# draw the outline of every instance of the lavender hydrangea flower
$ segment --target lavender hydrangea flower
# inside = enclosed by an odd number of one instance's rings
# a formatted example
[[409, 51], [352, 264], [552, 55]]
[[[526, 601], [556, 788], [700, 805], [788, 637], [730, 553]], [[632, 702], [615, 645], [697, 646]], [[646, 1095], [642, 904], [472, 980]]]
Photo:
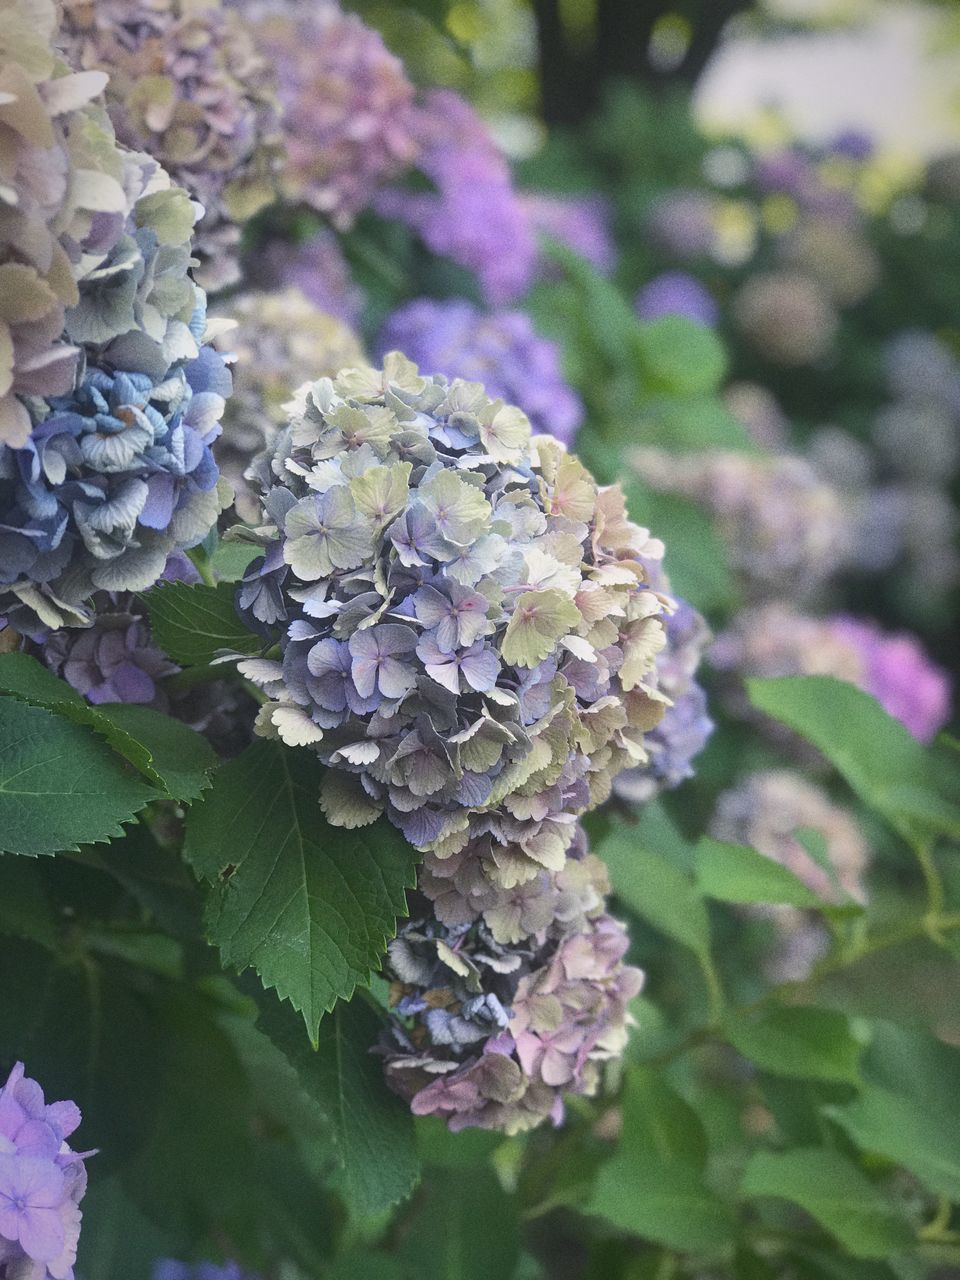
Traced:
[[264, 527], [244, 534], [263, 547], [240, 588], [240, 605], [255, 624], [280, 637], [281, 658], [242, 660], [239, 669], [268, 694], [258, 720], [260, 732], [315, 749], [328, 766], [321, 800], [331, 822], [354, 827], [384, 813], [423, 852], [431, 897], [470, 885], [480, 899], [493, 886], [509, 889], [563, 866], [576, 815], [605, 798], [619, 769], [647, 759], [642, 735], [659, 721], [666, 701], [653, 684], [670, 601], [649, 587], [649, 566], [664, 548], [628, 520], [618, 488], [599, 489], [581, 464], [548, 436], [532, 438], [522, 411], [489, 398], [479, 384], [422, 377], [408, 360], [393, 352], [380, 369], [360, 368], [302, 389], [292, 423], [257, 467], [264, 487]]
[[[947, 673], [931, 662], [916, 637], [906, 634], [888, 634], [872, 623], [844, 616], [817, 618], [804, 616], [788, 605], [774, 602], [759, 609], [744, 611], [729, 630], [719, 637], [711, 652], [711, 662], [721, 669], [736, 671], [740, 676], [831, 675], [856, 685], [873, 696], [920, 741], [929, 742], [950, 718], [952, 685]], [[734, 695], [737, 707], [743, 706], [739, 695]]]
[[819, 478], [805, 459], [790, 455], [759, 456], [730, 451], [710, 451], [676, 454], [649, 446], [632, 451], [631, 459], [642, 480], [656, 490], [680, 494], [705, 506], [713, 515], [747, 593], [756, 600], [790, 591], [796, 596], [811, 595], [847, 562], [852, 541], [852, 517], [838, 492]]
[[[76, 131], [46, 121], [51, 147], [40, 162], [69, 174], [76, 165], [91, 181], [68, 180], [66, 188], [95, 193], [86, 212], [68, 205], [57, 213], [58, 240], [38, 216], [31, 165], [15, 176], [15, 191], [23, 190], [23, 211], [13, 215], [14, 235], [0, 245], [0, 265], [23, 303], [39, 287], [44, 305], [31, 313], [49, 344], [62, 317], [62, 342], [44, 355], [32, 348], [28, 362], [38, 376], [17, 390], [16, 434], [0, 447], [0, 612], [21, 631], [87, 622], [92, 592], [145, 589], [159, 577], [170, 552], [201, 541], [224, 503], [211, 450], [231, 381], [219, 355], [203, 345], [205, 297], [188, 275], [196, 207], [150, 159], [118, 147], [102, 110], [88, 115], [89, 92], [103, 83], [99, 71], [72, 76], [58, 59], [36, 62], [36, 50], [26, 51], [31, 67], [45, 66], [51, 75], [47, 110], [64, 117], [80, 102]], [[66, 307], [50, 306], [51, 291], [23, 259], [23, 247], [44, 243]], [[26, 73], [6, 46], [0, 53], [0, 77], [26, 93]], [[61, 368], [55, 388], [48, 383], [47, 357]], [[70, 376], [63, 379], [62, 353], [70, 348]], [[25, 413], [29, 429], [25, 437], [18, 428]]]
[[387, 319], [376, 347], [380, 353], [395, 349], [403, 350], [416, 363], [450, 377], [483, 382], [489, 395], [501, 398], [525, 411], [534, 430], [551, 434], [569, 445], [583, 418], [583, 404], [564, 379], [557, 345], [538, 335], [525, 312], [503, 311], [486, 314], [465, 300], [435, 301], [421, 298], [402, 307]]
[[79, 1205], [86, 1189], [85, 1157], [74, 1152], [65, 1141], [80, 1125], [81, 1115], [74, 1102], [46, 1103], [40, 1084], [25, 1076], [23, 1063], [16, 1063], [0, 1093], [0, 1275], [9, 1280], [72, 1280], [81, 1220]]
[[351, 278], [349, 267], [336, 235], [328, 228], [320, 228], [306, 240], [296, 244], [275, 239], [250, 254], [245, 263], [245, 277], [249, 285], [263, 292], [281, 292], [289, 288], [296, 288], [319, 310], [354, 329], [358, 324], [363, 303], [363, 295]]
[[537, 270], [538, 248], [534, 228], [513, 185], [510, 167], [474, 109], [454, 92], [436, 89], [428, 94], [419, 117], [422, 149], [417, 165], [436, 187], [431, 193], [392, 188], [380, 192], [375, 205], [383, 215], [401, 220], [415, 229], [432, 253], [449, 258], [475, 272], [488, 302], [496, 307], [514, 301], [529, 287]]
[[239, 279], [237, 256], [241, 224], [274, 198], [279, 157], [278, 113], [268, 67], [239, 16], [216, 0], [197, 5], [180, 0], [64, 0], [61, 40], [78, 67], [108, 72], [107, 105], [118, 136], [124, 144], [152, 155], [204, 207], [195, 242], [202, 261], [198, 279], [207, 288], [220, 288]]
[[345, 14], [333, 0], [318, 0], [310, 4], [243, 2], [240, 7], [250, 13], [255, 44], [276, 68], [286, 150], [281, 186], [289, 199], [303, 202], [329, 217], [336, 228], [347, 228], [370, 203], [377, 190], [412, 165], [420, 151], [414, 90], [401, 63], [385, 46], [380, 34], [353, 15]]
[[684, 272], [675, 271], [662, 273], [651, 280], [640, 290], [635, 301], [635, 311], [642, 321], [653, 321], [669, 315], [679, 315], [705, 327], [713, 327], [718, 321], [719, 309], [715, 300], [708, 290], [694, 277]]
[[519, 890], [504, 899], [490, 920], [450, 926], [439, 924], [423, 901], [388, 949], [393, 1019], [381, 1045], [389, 1086], [410, 1102], [414, 1115], [441, 1115], [453, 1131], [478, 1126], [514, 1134], [550, 1119], [557, 1125], [563, 1118], [563, 1094], [592, 1094], [598, 1089], [600, 1064], [623, 1051], [628, 1023], [627, 1003], [640, 989], [643, 975], [622, 963], [628, 941], [623, 927], [604, 913], [605, 869], [599, 860], [586, 854], [581, 834], [575, 854], [558, 874], [542, 874], [533, 894]]

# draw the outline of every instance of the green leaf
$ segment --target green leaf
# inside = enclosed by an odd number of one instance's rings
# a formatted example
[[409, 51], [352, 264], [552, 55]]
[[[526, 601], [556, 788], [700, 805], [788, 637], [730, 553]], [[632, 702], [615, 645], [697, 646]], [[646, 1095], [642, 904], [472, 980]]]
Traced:
[[111, 746], [149, 780], [175, 799], [185, 801], [195, 799], [206, 782], [206, 775], [216, 762], [216, 756], [204, 738], [189, 727], [149, 708], [124, 704], [89, 705], [71, 686], [51, 673], [37, 659], [22, 653], [0, 654], [0, 690], [35, 706], [44, 707], [78, 724], [90, 726], [105, 738]]
[[900, 1095], [869, 1084], [858, 1099], [846, 1106], [826, 1108], [828, 1114], [841, 1125], [857, 1145], [865, 1151], [882, 1156], [907, 1168], [933, 1192], [960, 1202], [960, 1125], [955, 1116], [945, 1123], [943, 1117], [924, 1111], [914, 1098]]
[[703, 1182], [707, 1140], [695, 1111], [652, 1070], [634, 1067], [629, 1073], [623, 1101], [623, 1136], [617, 1151], [600, 1169], [587, 1209], [624, 1230], [675, 1249], [714, 1255], [732, 1242], [734, 1227], [733, 1211]]
[[521, 1256], [517, 1198], [507, 1195], [491, 1170], [481, 1168], [474, 1170], [439, 1170], [426, 1181], [417, 1214], [409, 1224], [398, 1252], [413, 1280], [509, 1280]]
[[119, 703], [102, 705], [97, 708], [98, 716], [107, 721], [148, 751], [151, 770], [156, 774], [169, 796], [182, 802], [194, 801], [209, 783], [209, 775], [217, 763], [216, 753], [204, 737], [188, 726], [149, 707]]
[[662, 932], [701, 956], [709, 955], [710, 935], [706, 906], [690, 876], [645, 846], [637, 828], [621, 824], [602, 840], [596, 852], [608, 864], [613, 890], [632, 910]]
[[199, 876], [213, 882], [206, 913], [208, 938], [219, 947], [224, 965], [240, 970], [253, 965], [264, 983], [301, 1010], [313, 1040], [322, 1016], [340, 999], [349, 999], [357, 985], [367, 985], [395, 931], [397, 917], [406, 912], [405, 889], [414, 886], [417, 854], [385, 819], [358, 831], [330, 827], [318, 805], [322, 768], [313, 752], [286, 748], [275, 742], [259, 742], [217, 771], [211, 791], [189, 813], [184, 854]]
[[798, 1205], [819, 1222], [853, 1257], [886, 1260], [890, 1254], [909, 1248], [913, 1242], [913, 1233], [897, 1208], [855, 1165], [834, 1151], [807, 1147], [782, 1153], [758, 1152], [750, 1160], [741, 1183], [741, 1193], [748, 1197], [769, 1197], [787, 1200]]
[[112, 751], [95, 734], [48, 711], [11, 698], [0, 698], [0, 851], [35, 856], [76, 849], [80, 844], [102, 842], [123, 834], [122, 823], [131, 821], [139, 810], [161, 794], [140, 779], [130, 775]]
[[644, 406], [645, 415], [652, 419], [652, 430], [642, 432], [635, 442], [652, 444], [662, 448], [677, 451], [716, 449], [731, 450], [758, 455], [761, 451], [740, 422], [715, 395], [699, 395], [692, 398], [677, 399], [673, 396], [657, 397]]
[[639, 326], [636, 345], [646, 389], [657, 392], [662, 391], [683, 396], [701, 395], [715, 391], [720, 385], [726, 373], [727, 359], [723, 344], [711, 330], [684, 317], [673, 315]]
[[209, 560], [210, 567], [217, 581], [231, 583], [239, 581], [252, 561], [261, 553], [258, 548], [239, 542], [221, 542], [213, 553]]
[[57, 933], [55, 916], [44, 885], [34, 862], [8, 855], [0, 855], [0, 933], [38, 943], [51, 950], [55, 949]]
[[206, 665], [223, 652], [252, 654], [263, 649], [263, 641], [243, 625], [235, 607], [236, 588], [230, 583], [223, 582], [214, 587], [173, 582], [160, 585], [141, 597], [149, 612], [151, 628], [157, 644], [175, 661], [184, 666]]
[[851, 1035], [847, 1020], [841, 1013], [810, 1007], [793, 1007], [775, 1006], [754, 1019], [729, 1021], [725, 1028], [728, 1040], [739, 1052], [763, 1070], [787, 1077], [856, 1084], [861, 1080], [859, 1065], [862, 1047]]
[[867, 805], [882, 815], [912, 844], [940, 832], [960, 837], [960, 809], [937, 794], [924, 749], [876, 700], [854, 686], [826, 675], [747, 680], [748, 695], [756, 708], [800, 733], [826, 756]]
[[697, 845], [697, 880], [701, 893], [723, 902], [739, 904], [773, 903], [791, 905], [802, 908], [814, 908], [823, 905], [814, 893], [787, 868], [749, 847], [722, 842], [704, 836]]
[[413, 1121], [409, 1108], [389, 1091], [384, 1080], [381, 1060], [371, 1053], [384, 1023], [375, 1010], [359, 997], [348, 1004], [340, 1003], [323, 1021], [317, 1049], [312, 1048], [298, 1019], [274, 997], [261, 992], [257, 999], [261, 1014], [258, 1025], [293, 1066], [302, 1088], [330, 1124], [341, 1167], [338, 1182], [352, 1213], [359, 1216], [379, 1212], [409, 1195], [420, 1176]]

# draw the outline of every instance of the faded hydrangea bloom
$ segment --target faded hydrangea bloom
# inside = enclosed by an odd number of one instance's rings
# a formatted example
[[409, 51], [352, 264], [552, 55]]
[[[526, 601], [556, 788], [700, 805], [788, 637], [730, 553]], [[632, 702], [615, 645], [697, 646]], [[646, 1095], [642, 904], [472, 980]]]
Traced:
[[74, 1102], [64, 1101], [47, 1104], [39, 1083], [25, 1076], [23, 1063], [15, 1064], [0, 1092], [0, 1276], [5, 1280], [72, 1280], [81, 1223], [79, 1204], [86, 1189], [85, 1159], [72, 1150], [65, 1140], [80, 1126], [81, 1114]]
[[619, 488], [599, 488], [582, 465], [549, 436], [532, 438], [522, 411], [489, 398], [479, 384], [421, 376], [406, 358], [392, 352], [380, 369], [362, 368], [302, 388], [291, 424], [260, 464], [266, 525], [246, 535], [264, 547], [240, 587], [240, 607], [255, 624], [280, 637], [282, 657], [241, 661], [240, 670], [269, 695], [259, 717], [260, 732], [315, 749], [328, 766], [321, 802], [332, 823], [360, 826], [384, 813], [425, 856], [424, 883], [431, 898], [443, 896], [445, 885], [480, 899], [493, 887], [508, 890], [563, 867], [577, 814], [607, 798], [617, 771], [646, 760], [643, 735], [660, 721], [666, 700], [654, 685], [670, 600], [650, 586], [648, 563], [662, 556], [662, 545], [628, 520]]
[[518, 406], [528, 416], [533, 430], [551, 434], [569, 445], [583, 418], [583, 403], [563, 378], [558, 345], [538, 335], [526, 313], [519, 311], [502, 311], [486, 314], [467, 301], [422, 299], [406, 304], [388, 318], [378, 342], [378, 352], [401, 349], [417, 364], [445, 375], [483, 383], [488, 394]]
[[[85, 107], [91, 93], [103, 83], [99, 71], [70, 75], [63, 64], [16, 40], [0, 49], [0, 84], [7, 84], [15, 103], [0, 105], [0, 113], [22, 104], [9, 127], [9, 152], [14, 158], [9, 238], [0, 245], [0, 267], [25, 313], [24, 365], [14, 384], [13, 433], [0, 448], [0, 611], [22, 632], [88, 621], [86, 602], [94, 591], [143, 590], [157, 580], [171, 551], [202, 540], [223, 505], [211, 449], [231, 380], [218, 354], [202, 346], [205, 298], [189, 276], [194, 205], [149, 158], [118, 147], [103, 111]], [[39, 172], [55, 178], [56, 222], [45, 222], [36, 185]], [[30, 0], [15, 0], [13, 35], [39, 11]], [[17, 57], [47, 78], [37, 86]], [[47, 279], [31, 258], [41, 245]]]
[[745, 337], [762, 356], [775, 364], [791, 368], [814, 364], [828, 352], [837, 326], [837, 316], [829, 296], [821, 283], [798, 271], [784, 269], [756, 274], [750, 277], [734, 298], [732, 311], [735, 322]]
[[448, 89], [429, 92], [418, 117], [422, 151], [417, 164], [436, 189], [424, 192], [390, 187], [376, 199], [379, 212], [409, 224], [433, 253], [448, 258], [475, 272], [488, 302], [496, 307], [516, 300], [530, 286], [537, 270], [538, 248], [534, 227], [513, 185], [510, 167], [481, 119], [466, 101]]
[[847, 562], [851, 540], [851, 519], [839, 493], [820, 479], [806, 461], [793, 455], [761, 456], [718, 450], [678, 454], [646, 446], [632, 451], [631, 460], [641, 478], [654, 489], [680, 494], [705, 506], [713, 515], [729, 549], [731, 559], [749, 595], [757, 599], [787, 591], [799, 596], [812, 594]]
[[[790, 770], [774, 770], [754, 773], [719, 798], [709, 833], [719, 840], [748, 845], [787, 868], [824, 902], [865, 901], [866, 895], [863, 879], [869, 860], [869, 849], [852, 815], [832, 802], [824, 791]], [[748, 913], [772, 921], [781, 941], [769, 964], [770, 976], [777, 981], [803, 979], [829, 942], [822, 925], [808, 914], [792, 907], [754, 908]], [[813, 842], [819, 845], [821, 856], [815, 858], [808, 847]]]
[[886, 633], [872, 623], [844, 616], [817, 618], [804, 616], [787, 604], [775, 603], [739, 614], [732, 628], [719, 637], [711, 652], [711, 662], [719, 668], [736, 671], [741, 676], [831, 675], [854, 684], [872, 695], [920, 741], [930, 741], [949, 719], [951, 704], [951, 684], [947, 673], [932, 663], [915, 637], [902, 633]]
[[453, 1131], [474, 1126], [516, 1133], [550, 1119], [556, 1124], [563, 1118], [563, 1094], [594, 1094], [602, 1062], [621, 1053], [627, 1039], [628, 1001], [640, 990], [643, 975], [622, 963], [628, 942], [624, 927], [604, 913], [605, 869], [601, 861], [586, 854], [582, 835], [572, 856], [558, 873], [541, 872], [537, 894], [514, 891], [493, 919], [444, 927], [422, 899], [388, 950], [393, 1018], [380, 1046], [390, 1087], [410, 1101], [414, 1114], [442, 1116]]
[[201, 257], [199, 280], [206, 288], [219, 288], [238, 279], [237, 253], [241, 224], [274, 198], [279, 152], [278, 116], [267, 63], [257, 50], [244, 22], [218, 0], [64, 0], [61, 38], [76, 66], [108, 72], [107, 106], [120, 141], [155, 158], [204, 207], [194, 246]]
[[291, 200], [304, 202], [329, 217], [337, 228], [348, 228], [384, 183], [398, 176], [416, 160], [419, 150], [414, 90], [399, 59], [389, 52], [380, 35], [354, 15], [344, 14], [334, 0], [316, 0], [309, 4], [264, 0], [238, 0], [238, 7], [251, 18], [255, 44], [276, 69], [286, 151], [282, 180], [284, 194]]
[[[616, 263], [616, 249], [610, 229], [610, 210], [603, 197], [594, 195], [578, 196], [560, 196], [539, 192], [522, 194], [519, 198], [522, 210], [537, 236], [556, 241], [576, 253], [602, 274], [612, 271]], [[549, 263], [541, 263], [542, 269], [549, 274]]]
[[263, 449], [276, 430], [288, 420], [287, 405], [293, 389], [318, 376], [334, 376], [340, 369], [363, 364], [365, 357], [357, 336], [341, 321], [317, 309], [298, 288], [292, 287], [276, 292], [246, 293], [231, 297], [218, 308], [218, 315], [234, 323], [214, 343], [230, 362], [234, 387], [224, 415], [223, 432], [216, 449], [219, 468], [234, 487], [236, 508], [243, 520], [255, 521], [258, 515], [257, 497], [244, 475], [254, 456]]
[[679, 315], [709, 328], [716, 324], [719, 316], [719, 309], [712, 295], [696, 278], [685, 272], [673, 271], [660, 274], [649, 281], [639, 292], [635, 301], [635, 311], [642, 321], [653, 321], [669, 315]]

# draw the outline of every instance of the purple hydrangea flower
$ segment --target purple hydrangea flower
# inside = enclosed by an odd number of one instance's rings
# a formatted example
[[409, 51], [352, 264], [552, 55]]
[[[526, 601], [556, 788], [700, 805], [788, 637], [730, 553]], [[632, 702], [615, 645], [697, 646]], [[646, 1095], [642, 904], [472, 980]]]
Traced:
[[536, 234], [512, 182], [511, 169], [479, 116], [467, 102], [449, 90], [435, 90], [428, 94], [420, 117], [422, 151], [417, 165], [436, 187], [428, 193], [397, 188], [382, 191], [375, 202], [380, 213], [411, 225], [434, 254], [449, 258], [475, 272], [490, 304], [501, 305], [513, 301], [526, 291], [535, 276], [538, 257]]
[[304, 202], [325, 215], [339, 228], [349, 227], [383, 183], [396, 177], [416, 160], [419, 148], [414, 90], [399, 59], [387, 49], [379, 33], [329, 0], [307, 4], [242, 2], [252, 15], [255, 44], [276, 69], [286, 152], [281, 184], [289, 199]]
[[80, 1112], [73, 1102], [46, 1103], [39, 1083], [26, 1077], [22, 1063], [15, 1064], [0, 1092], [0, 1276], [33, 1280], [72, 1280], [81, 1220], [79, 1204], [86, 1188], [85, 1157], [76, 1154], [65, 1141], [80, 1124]]
[[524, 193], [520, 198], [522, 207], [535, 233], [559, 242], [575, 252], [598, 271], [605, 274], [613, 270], [616, 263], [616, 250], [610, 228], [610, 210], [605, 200], [598, 196], [554, 196], [543, 193]]
[[208, 1262], [186, 1263], [170, 1259], [161, 1259], [156, 1262], [151, 1280], [256, 1280], [252, 1275], [242, 1270], [236, 1262], [230, 1261], [221, 1265]]
[[363, 301], [362, 294], [351, 278], [349, 267], [336, 236], [330, 229], [321, 228], [299, 245], [276, 239], [252, 253], [245, 264], [248, 283], [258, 289], [281, 292], [292, 287], [298, 289], [319, 310], [352, 327], [357, 326]]
[[718, 305], [708, 290], [694, 277], [684, 272], [674, 271], [660, 274], [648, 282], [639, 292], [635, 301], [635, 311], [642, 321], [653, 321], [669, 315], [682, 316], [706, 327], [714, 327], [719, 317]]
[[502, 311], [486, 314], [468, 302], [460, 300], [438, 301], [422, 299], [406, 304], [389, 317], [377, 342], [380, 354], [393, 349], [402, 350], [418, 364], [446, 375], [484, 383], [490, 396], [498, 396], [524, 410], [536, 431], [547, 432], [570, 444], [583, 418], [583, 404], [563, 378], [558, 346], [537, 334], [529, 317], [522, 311]]

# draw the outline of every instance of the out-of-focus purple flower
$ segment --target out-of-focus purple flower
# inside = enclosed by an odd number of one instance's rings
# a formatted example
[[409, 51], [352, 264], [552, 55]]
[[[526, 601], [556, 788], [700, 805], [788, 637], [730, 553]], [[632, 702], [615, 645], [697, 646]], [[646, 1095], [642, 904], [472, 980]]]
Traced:
[[610, 212], [607, 203], [600, 196], [553, 196], [542, 193], [525, 193], [520, 198], [520, 203], [535, 234], [557, 241], [572, 250], [602, 274], [612, 271], [616, 262], [616, 250], [610, 229]]
[[715, 242], [715, 201], [710, 195], [696, 191], [677, 191], [661, 198], [651, 208], [647, 222], [649, 234], [661, 247], [681, 258], [693, 258], [709, 254]]
[[79, 1205], [87, 1186], [84, 1161], [65, 1142], [80, 1124], [81, 1114], [73, 1102], [46, 1103], [39, 1083], [26, 1077], [22, 1063], [16, 1063], [0, 1093], [0, 1276], [8, 1280], [72, 1280], [81, 1220]]
[[350, 271], [336, 235], [328, 229], [321, 228], [303, 242], [296, 244], [274, 239], [250, 255], [245, 265], [248, 284], [260, 290], [281, 291], [291, 287], [298, 289], [319, 310], [352, 327], [356, 327], [363, 302], [362, 294], [351, 278]]
[[861, 163], [869, 160], [874, 153], [875, 147], [873, 140], [865, 131], [852, 128], [848, 128], [837, 134], [830, 144], [829, 150], [833, 153]]
[[326, 214], [337, 228], [349, 227], [383, 183], [399, 175], [416, 160], [419, 149], [413, 88], [399, 59], [389, 52], [378, 32], [364, 24], [356, 15], [345, 14], [333, 0], [317, 0], [309, 4], [249, 4], [255, 45], [276, 69], [286, 148], [282, 182], [286, 195]]
[[583, 404], [563, 378], [559, 351], [555, 343], [538, 335], [529, 317], [523, 311], [502, 311], [486, 314], [467, 301], [420, 299], [403, 306], [388, 319], [378, 341], [378, 352], [400, 349], [422, 367], [434, 369], [445, 375], [484, 383], [488, 394], [516, 405], [527, 414], [535, 431], [550, 433], [569, 445], [583, 418]]
[[[915, 637], [902, 633], [887, 634], [873, 623], [842, 616], [815, 618], [802, 615], [789, 605], [773, 603], [740, 613], [730, 629], [718, 637], [710, 653], [714, 667], [748, 676], [831, 675], [851, 683], [873, 696], [920, 741], [930, 741], [950, 718], [952, 685], [947, 673], [932, 663]], [[738, 708], [746, 709], [738, 693], [733, 695]]]
[[635, 309], [639, 318], [644, 321], [654, 321], [665, 316], [676, 315], [684, 317], [706, 327], [712, 327], [717, 323], [719, 311], [716, 301], [708, 290], [694, 277], [685, 272], [673, 271], [663, 273], [653, 278], [639, 292], [635, 301]]
[[739, 381], [728, 384], [723, 393], [723, 399], [728, 409], [742, 425], [750, 437], [765, 450], [782, 451], [787, 448], [790, 437], [789, 421], [775, 396], [766, 388], [754, 382]]
[[243, 1271], [238, 1263], [230, 1261], [220, 1265], [208, 1262], [186, 1263], [170, 1259], [161, 1259], [156, 1262], [151, 1280], [256, 1280], [251, 1274]]
[[375, 201], [380, 212], [410, 225], [434, 254], [449, 258], [475, 273], [491, 305], [510, 303], [526, 291], [535, 275], [538, 253], [535, 231], [513, 184], [510, 168], [482, 120], [468, 103], [450, 90], [435, 90], [428, 94], [419, 117], [422, 148], [418, 166], [436, 188], [428, 193], [395, 187], [381, 192]]
[[632, 451], [631, 459], [642, 479], [657, 490], [680, 494], [704, 505], [713, 515], [747, 591], [754, 599], [790, 592], [799, 595], [811, 594], [846, 562], [851, 544], [851, 517], [838, 493], [819, 479], [806, 460], [790, 455], [758, 456], [730, 451], [712, 451], [678, 454], [646, 447]]
[[886, 634], [873, 624], [848, 617], [838, 617], [828, 623], [833, 635], [856, 651], [860, 658], [862, 674], [858, 683], [869, 693], [917, 739], [924, 742], [930, 741], [949, 719], [951, 708], [951, 682], [946, 672], [932, 663], [915, 637], [904, 633]]

